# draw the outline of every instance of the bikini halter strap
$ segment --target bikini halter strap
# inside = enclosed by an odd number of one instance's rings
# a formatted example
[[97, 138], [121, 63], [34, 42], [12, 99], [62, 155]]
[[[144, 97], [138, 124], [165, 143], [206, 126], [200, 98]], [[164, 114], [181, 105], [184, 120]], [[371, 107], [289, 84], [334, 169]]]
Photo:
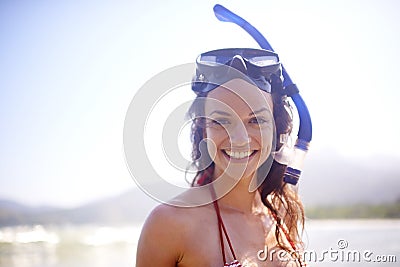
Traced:
[[[213, 203], [216, 212], [218, 223], [219, 237], [221, 249], [222, 251], [223, 261], [225, 265], [223, 266], [232, 267], [240, 267], [242, 266], [237, 259], [231, 242], [229, 237], [225, 226], [221, 215], [218, 203], [216, 196], [215, 190], [213, 186], [211, 186], [211, 193], [214, 200]], [[234, 261], [230, 263], [227, 262], [225, 252], [225, 247], [223, 237], [224, 234], [228, 243], [231, 253], [233, 257]]]

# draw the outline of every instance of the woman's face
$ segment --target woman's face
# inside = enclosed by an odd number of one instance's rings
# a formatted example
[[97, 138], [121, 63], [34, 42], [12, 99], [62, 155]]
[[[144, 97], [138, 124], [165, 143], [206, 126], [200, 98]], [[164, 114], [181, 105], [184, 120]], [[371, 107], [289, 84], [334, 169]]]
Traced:
[[[208, 151], [215, 164], [216, 172], [221, 174], [226, 170], [228, 175], [236, 179], [253, 176], [258, 168], [268, 157], [271, 152], [272, 143], [274, 132], [274, 121], [272, 111], [272, 98], [270, 94], [260, 90], [255, 86], [240, 79], [233, 79], [222, 86], [218, 87], [209, 93], [205, 102], [205, 115], [207, 119], [207, 125], [205, 134], [208, 139]], [[209, 144], [211, 140], [213, 144]]]

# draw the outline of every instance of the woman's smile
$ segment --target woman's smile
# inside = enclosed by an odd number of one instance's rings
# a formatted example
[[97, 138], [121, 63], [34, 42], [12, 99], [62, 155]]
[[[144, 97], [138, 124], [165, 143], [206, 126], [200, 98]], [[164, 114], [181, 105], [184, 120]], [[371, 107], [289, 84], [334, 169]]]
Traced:
[[248, 164], [254, 157], [258, 151], [258, 150], [239, 151], [235, 151], [227, 149], [225, 149], [221, 150], [222, 153], [229, 163], [246, 163]]
[[247, 161], [254, 156], [254, 154], [258, 151], [256, 150], [241, 151], [237, 151], [227, 150], [223, 149], [222, 152], [230, 159], [240, 161]]

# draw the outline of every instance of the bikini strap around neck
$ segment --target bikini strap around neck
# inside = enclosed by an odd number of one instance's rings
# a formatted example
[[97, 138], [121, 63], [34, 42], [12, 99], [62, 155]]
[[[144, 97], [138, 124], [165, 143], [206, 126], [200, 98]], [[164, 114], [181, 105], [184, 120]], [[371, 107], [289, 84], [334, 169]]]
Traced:
[[[218, 203], [216, 196], [215, 190], [213, 186], [210, 186], [213, 199], [215, 199], [213, 202], [214, 208], [216, 212], [218, 223], [219, 237], [221, 249], [222, 251], [223, 261], [225, 265], [224, 266], [236, 267], [240, 267], [241, 265], [237, 259], [231, 242], [229, 237], [221, 215]], [[225, 248], [224, 244], [223, 235], [225, 235], [225, 237], [229, 246], [232, 255], [234, 260], [232, 263], [227, 263], [225, 252]]]

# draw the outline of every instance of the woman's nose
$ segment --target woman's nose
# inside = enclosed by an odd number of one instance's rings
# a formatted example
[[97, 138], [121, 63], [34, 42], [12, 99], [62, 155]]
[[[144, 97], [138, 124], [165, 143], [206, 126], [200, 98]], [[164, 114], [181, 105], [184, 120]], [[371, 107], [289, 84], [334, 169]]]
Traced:
[[248, 132], [244, 125], [242, 123], [238, 123], [228, 134], [229, 134], [231, 145], [234, 147], [240, 147], [249, 145], [250, 141], [250, 136], [249, 138]]

